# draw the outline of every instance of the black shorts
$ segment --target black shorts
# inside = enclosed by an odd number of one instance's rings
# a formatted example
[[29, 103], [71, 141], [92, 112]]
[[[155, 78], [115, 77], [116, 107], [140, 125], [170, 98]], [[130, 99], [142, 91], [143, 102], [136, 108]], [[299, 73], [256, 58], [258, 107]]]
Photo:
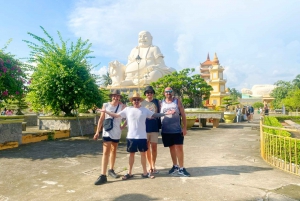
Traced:
[[147, 143], [147, 139], [127, 139], [127, 152], [131, 152], [129, 153], [136, 152], [144, 152], [148, 150]]
[[110, 142], [119, 143], [119, 140], [113, 139], [112, 139], [109, 137], [102, 137], [102, 141], [105, 142]]
[[183, 145], [184, 139], [183, 133], [161, 133], [162, 139], [164, 146], [165, 147], [169, 147], [175, 145]]

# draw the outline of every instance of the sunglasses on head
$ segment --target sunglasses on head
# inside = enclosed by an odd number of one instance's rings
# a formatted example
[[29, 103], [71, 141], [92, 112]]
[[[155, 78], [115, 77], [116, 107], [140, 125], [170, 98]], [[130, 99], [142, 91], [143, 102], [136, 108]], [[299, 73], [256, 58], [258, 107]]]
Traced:
[[166, 90], [165, 93], [172, 93], [174, 91], [172, 90]]
[[140, 99], [132, 99], [132, 100], [138, 102], [136, 101], [140, 101]]

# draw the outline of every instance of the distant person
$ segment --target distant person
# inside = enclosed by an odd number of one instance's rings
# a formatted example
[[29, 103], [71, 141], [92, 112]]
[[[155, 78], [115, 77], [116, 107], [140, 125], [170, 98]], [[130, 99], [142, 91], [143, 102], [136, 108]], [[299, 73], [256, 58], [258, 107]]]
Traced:
[[[170, 110], [175, 110], [175, 114], [169, 115], [162, 117], [162, 127], [161, 134], [164, 147], [169, 147], [171, 157], [173, 164], [172, 168], [169, 170], [169, 174], [176, 174], [189, 177], [190, 173], [184, 168], [184, 156], [183, 147], [184, 137], [187, 133], [186, 117], [185, 113], [184, 108], [181, 101], [173, 96], [173, 91], [171, 87], [167, 87], [164, 91], [165, 99], [161, 103], [161, 112], [165, 113]], [[181, 118], [182, 119], [183, 129], [181, 126]]]
[[10, 109], [9, 108], [6, 112], [6, 115], [13, 115], [13, 111]]
[[236, 112], [236, 121], [237, 123], [241, 123], [242, 115], [242, 111], [240, 107], [238, 106], [237, 105]]
[[269, 109], [267, 104], [265, 104], [264, 109], [264, 115], [268, 116], [269, 114]]
[[249, 107], [250, 113], [250, 121], [253, 121], [254, 109], [252, 105]]
[[4, 109], [1, 113], [1, 115], [6, 115], [6, 113], [7, 109], [5, 107]]
[[[114, 166], [116, 158], [116, 152], [120, 138], [121, 138], [121, 130], [120, 126], [122, 118], [114, 118], [113, 121], [113, 127], [111, 131], [105, 131], [104, 127], [102, 130], [103, 153], [102, 157], [102, 161], [101, 174], [97, 180], [96, 179], [95, 185], [98, 185], [103, 184], [107, 182], [107, 177], [106, 175], [108, 163], [110, 160], [110, 167], [108, 171], [108, 175], [114, 178], [118, 178], [118, 176], [115, 172], [114, 170]], [[121, 96], [120, 90], [115, 90], [108, 96], [111, 98], [111, 102], [105, 103], [103, 105], [102, 109], [108, 110], [110, 111], [119, 112], [123, 110], [126, 106], [120, 102]], [[96, 140], [99, 138], [99, 134], [103, 125], [103, 122], [105, 119], [112, 118], [109, 114], [101, 113], [98, 123], [96, 132], [93, 139]]]
[[[150, 167], [149, 172], [155, 174], [159, 173], [155, 166], [157, 155], [157, 147], [159, 131], [161, 123], [161, 122], [160, 118], [147, 118], [146, 121], [147, 142], [148, 149], [146, 154], [148, 163]], [[147, 98], [145, 100], [141, 102], [141, 106], [147, 108], [153, 112], [157, 114], [160, 110], [160, 104], [159, 100], [154, 98], [155, 91], [154, 90], [152, 86], [147, 86], [145, 89], [144, 94]]]
[[251, 118], [250, 113], [250, 107], [248, 106], [247, 105], [246, 110], [247, 122], [250, 123], [250, 116]]
[[160, 117], [166, 115], [174, 114], [175, 110], [170, 110], [164, 113], [166, 114], [159, 113], [155, 113], [144, 107], [141, 107], [141, 102], [143, 99], [139, 93], [134, 93], [132, 97], [129, 99], [133, 106], [127, 107], [123, 110], [117, 114], [103, 109], [100, 111], [110, 115], [116, 118], [123, 117], [121, 118], [126, 118], [128, 127], [127, 142], [127, 152], [129, 152], [129, 162], [128, 173], [123, 176], [121, 180], [127, 180], [133, 177], [132, 170], [134, 162], [135, 154], [136, 152], [140, 152], [141, 159], [141, 163], [143, 170], [142, 178], [155, 178], [151, 174], [147, 172], [146, 163], [146, 151], [148, 150], [147, 143], [146, 123], [146, 118], [155, 118]]

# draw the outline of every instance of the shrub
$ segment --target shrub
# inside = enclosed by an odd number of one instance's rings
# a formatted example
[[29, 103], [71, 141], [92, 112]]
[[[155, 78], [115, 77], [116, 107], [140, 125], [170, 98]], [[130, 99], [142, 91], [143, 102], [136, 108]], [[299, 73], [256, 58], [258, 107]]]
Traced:
[[61, 43], [61, 45], [55, 43], [52, 37], [41, 27], [49, 41], [31, 33], [27, 33], [40, 43], [39, 45], [29, 41], [25, 41], [31, 49], [31, 57], [29, 61], [37, 63], [32, 76], [32, 81], [29, 87], [30, 91], [28, 97], [35, 111], [39, 111], [40, 109], [45, 107], [50, 109], [55, 115], [59, 115], [61, 111], [65, 113], [65, 116], [73, 116], [72, 111], [78, 109], [80, 105], [86, 106], [87, 108], [91, 108], [95, 105], [101, 107], [99, 100], [101, 100], [100, 92], [97, 85], [95, 76], [90, 73], [92, 66], [87, 60], [93, 57], [88, 56], [91, 52], [91, 44], [88, 43], [88, 40], [84, 41], [79, 38], [76, 44], [71, 43], [69, 47], [67, 42], [63, 41], [62, 37], [58, 31], [58, 35]]

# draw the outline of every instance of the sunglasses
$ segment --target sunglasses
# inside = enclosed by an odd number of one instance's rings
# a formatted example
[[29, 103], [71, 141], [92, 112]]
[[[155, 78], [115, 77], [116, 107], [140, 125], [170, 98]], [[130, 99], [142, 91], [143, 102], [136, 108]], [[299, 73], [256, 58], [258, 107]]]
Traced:
[[140, 101], [140, 99], [132, 99], [132, 100], [138, 102], [136, 101]]
[[151, 91], [146, 91], [146, 94], [153, 94], [153, 92]]
[[166, 90], [165, 93], [172, 93], [174, 91], [172, 90]]

